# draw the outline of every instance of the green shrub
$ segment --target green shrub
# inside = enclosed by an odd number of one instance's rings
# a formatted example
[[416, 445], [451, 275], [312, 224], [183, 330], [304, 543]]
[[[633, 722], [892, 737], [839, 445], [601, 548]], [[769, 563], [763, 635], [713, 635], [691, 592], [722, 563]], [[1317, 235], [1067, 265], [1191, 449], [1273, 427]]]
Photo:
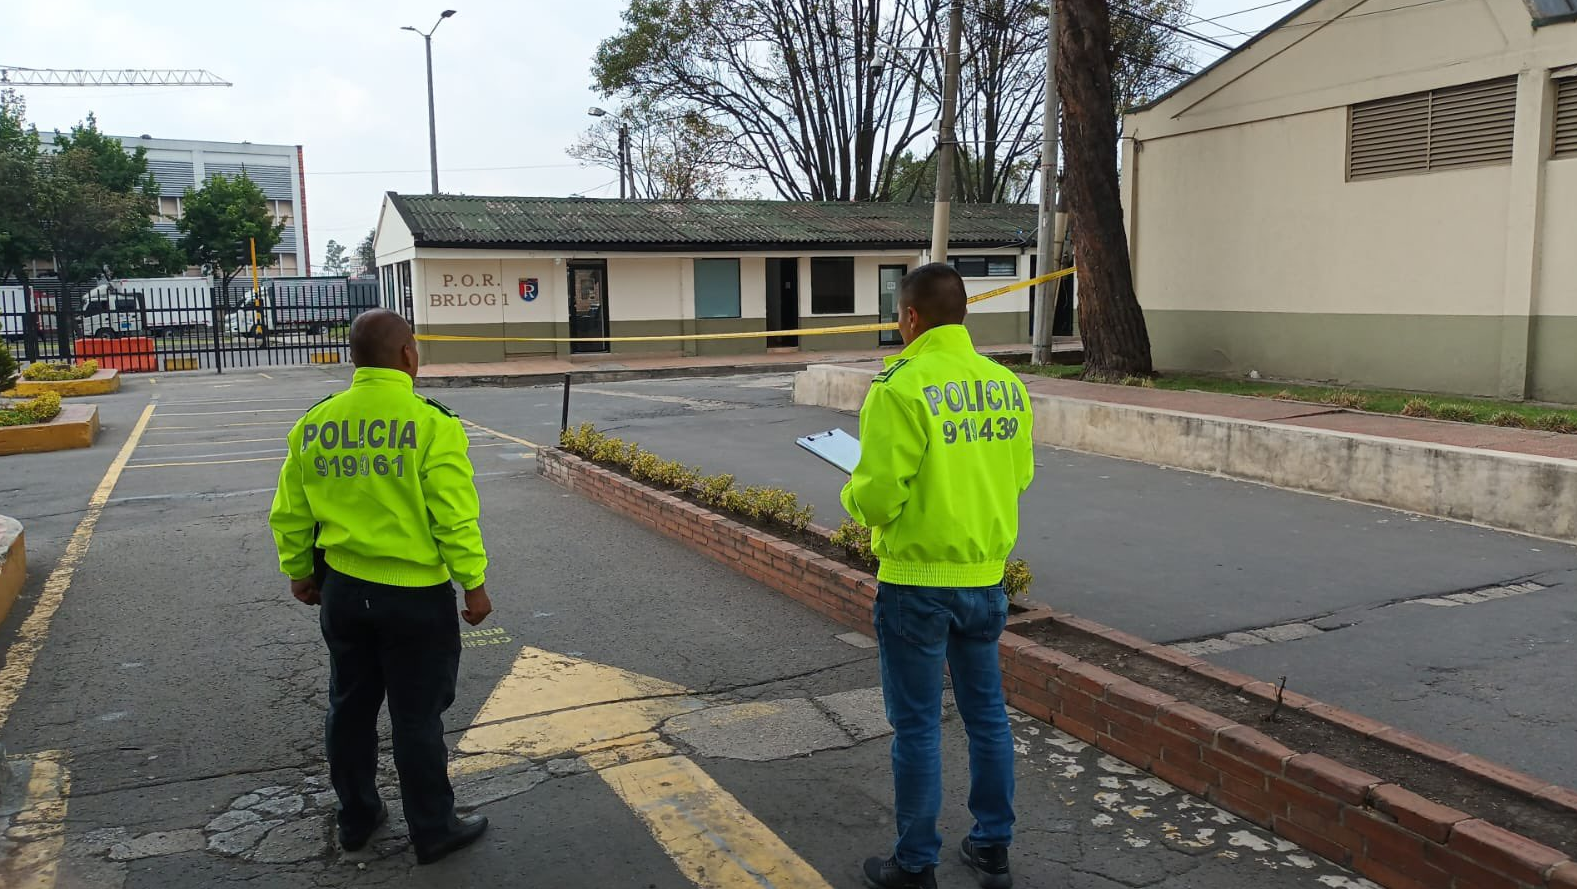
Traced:
[[1411, 398], [1406, 401], [1400, 413], [1404, 416], [1418, 418], [1431, 418], [1436, 416], [1435, 409], [1429, 401], [1421, 398]]
[[1021, 559], [1007, 561], [1003, 582], [1009, 599], [1013, 600], [1027, 593], [1033, 581], [1033, 574], [1027, 562]]
[[1345, 409], [1366, 410], [1368, 406], [1368, 398], [1358, 393], [1345, 390], [1334, 390], [1321, 397], [1321, 403]]
[[734, 476], [727, 474], [712, 476], [706, 476], [699, 479], [692, 493], [700, 502], [715, 508], [723, 508], [726, 496], [733, 490]]
[[1534, 425], [1541, 430], [1565, 434], [1577, 434], [1577, 418], [1564, 414], [1551, 413], [1541, 415], [1534, 421]]
[[48, 391], [26, 401], [16, 402], [7, 407], [0, 408], [0, 426], [14, 426], [48, 422], [58, 416], [62, 406], [60, 394]]
[[1489, 423], [1496, 426], [1511, 428], [1528, 428], [1529, 420], [1523, 415], [1509, 411], [1498, 411], [1488, 418]]
[[877, 560], [871, 548], [871, 531], [852, 519], [846, 519], [830, 535], [829, 540], [833, 545], [842, 549], [852, 562], [873, 571], [877, 568]]
[[1435, 418], [1455, 422], [1478, 422], [1478, 416], [1472, 407], [1462, 404], [1445, 404], [1435, 407]]
[[7, 344], [0, 338], [0, 392], [7, 391], [14, 387], [17, 381], [19, 372], [18, 366]]
[[43, 362], [33, 362], [22, 373], [22, 377], [29, 381], [54, 382], [86, 379], [93, 376], [100, 369], [96, 360], [89, 360], [77, 365]]

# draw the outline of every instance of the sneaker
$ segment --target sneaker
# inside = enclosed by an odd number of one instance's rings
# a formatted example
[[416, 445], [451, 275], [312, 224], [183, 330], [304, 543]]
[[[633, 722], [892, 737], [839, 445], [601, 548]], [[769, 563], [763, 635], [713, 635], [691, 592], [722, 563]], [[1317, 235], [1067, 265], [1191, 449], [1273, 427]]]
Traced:
[[338, 836], [340, 844], [346, 852], [355, 852], [364, 848], [377, 828], [387, 822], [389, 815], [389, 811], [386, 804], [380, 803], [380, 807], [371, 825], [363, 831], [353, 833], [346, 830], [343, 825], [339, 827]]
[[1008, 860], [1008, 848], [1004, 846], [977, 846], [966, 838], [960, 847], [960, 856], [964, 864], [971, 870], [979, 885], [985, 889], [1011, 889], [1013, 883]]
[[872, 889], [936, 889], [937, 885], [934, 873], [934, 867], [929, 866], [918, 873], [908, 871], [899, 866], [895, 858], [882, 859], [878, 857], [873, 857], [866, 860], [863, 867], [864, 876], [866, 885]]
[[475, 842], [487, 829], [489, 822], [485, 816], [471, 815], [453, 819], [449, 833], [436, 841], [415, 846], [416, 857], [419, 865], [431, 864]]

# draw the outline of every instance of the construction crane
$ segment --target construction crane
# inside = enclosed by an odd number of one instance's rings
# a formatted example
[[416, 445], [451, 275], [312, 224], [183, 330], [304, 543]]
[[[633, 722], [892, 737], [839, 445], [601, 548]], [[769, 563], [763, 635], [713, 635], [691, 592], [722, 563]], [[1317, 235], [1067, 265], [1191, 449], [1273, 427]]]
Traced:
[[0, 86], [59, 87], [190, 86], [206, 86], [229, 87], [233, 85], [204, 69], [42, 69], [14, 66], [0, 66]]

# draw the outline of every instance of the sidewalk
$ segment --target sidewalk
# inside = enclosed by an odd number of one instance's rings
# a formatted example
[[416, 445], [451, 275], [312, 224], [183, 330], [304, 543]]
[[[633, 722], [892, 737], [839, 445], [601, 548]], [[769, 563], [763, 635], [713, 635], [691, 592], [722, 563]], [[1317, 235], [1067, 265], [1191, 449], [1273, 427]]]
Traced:
[[1577, 460], [1577, 435], [1360, 412], [1313, 403], [1192, 391], [1172, 391], [1026, 376], [1025, 383], [1030, 392], [1068, 398], [1303, 427], [1314, 429], [1521, 454]]
[[[741, 355], [685, 356], [674, 354], [586, 354], [567, 359], [554, 356], [528, 357], [501, 362], [437, 364], [421, 367], [417, 385], [436, 387], [450, 387], [474, 385], [536, 385], [561, 381], [565, 374], [574, 374], [578, 381], [612, 381], [630, 379], [792, 372], [814, 364], [866, 364], [897, 353], [898, 347], [866, 350], [822, 352], [793, 350]], [[1003, 360], [1027, 360], [1030, 345], [983, 346], [980, 352]], [[1073, 360], [1082, 347], [1076, 338], [1058, 337], [1053, 349]]]

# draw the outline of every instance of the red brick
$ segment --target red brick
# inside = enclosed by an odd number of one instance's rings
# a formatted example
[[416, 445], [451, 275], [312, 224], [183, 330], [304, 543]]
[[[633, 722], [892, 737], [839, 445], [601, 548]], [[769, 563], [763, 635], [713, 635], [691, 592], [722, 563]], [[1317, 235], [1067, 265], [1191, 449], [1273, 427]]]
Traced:
[[1082, 722], [1063, 713], [1053, 713], [1050, 720], [1055, 727], [1090, 745], [1097, 745], [1098, 729], [1089, 722]]
[[1168, 645], [1153, 644], [1143, 649], [1142, 653], [1151, 658], [1177, 667], [1185, 669], [1204, 664], [1203, 660], [1196, 656], [1187, 654]]
[[1110, 628], [1090, 620], [1070, 614], [1059, 614], [1055, 619], [1055, 623], [1070, 630], [1090, 636], [1102, 637]]
[[1385, 723], [1326, 704], [1318, 702], [1307, 708], [1307, 712], [1323, 720], [1343, 727], [1365, 737], [1370, 737], [1387, 731], [1392, 727]]
[[1557, 867], [1547, 876], [1547, 886], [1551, 889], [1577, 889], [1577, 861], [1570, 861]]
[[1454, 825], [1469, 818], [1467, 814], [1447, 806], [1434, 802], [1396, 785], [1383, 784], [1371, 790], [1371, 801], [1378, 810], [1395, 819], [1399, 824], [1433, 842], [1446, 843]]
[[1257, 783], [1264, 787], [1269, 773], [1264, 768], [1211, 748], [1206, 748], [1201, 750], [1201, 758], [1206, 765], [1216, 769], [1224, 775], [1231, 775], [1241, 780]]
[[1107, 687], [1122, 680], [1116, 675], [1099, 667], [1079, 661], [1058, 667], [1058, 678], [1066, 684], [1097, 697], [1103, 696]]
[[1385, 862], [1395, 868], [1411, 867], [1415, 869], [1426, 867], [1424, 855], [1426, 839], [1374, 810], [1347, 807], [1343, 813], [1343, 825], [1364, 837], [1363, 853], [1369, 857]]
[[1134, 682], [1122, 680], [1110, 685], [1106, 690], [1106, 700], [1123, 710], [1148, 719], [1154, 719], [1159, 713], [1162, 707], [1176, 701], [1174, 697]]
[[1076, 659], [1059, 651], [1040, 645], [1036, 645], [1032, 647], [1020, 650], [1020, 661], [1041, 673], [1048, 678], [1052, 678], [1064, 667], [1079, 663]]
[[1537, 795], [1540, 799], [1571, 810], [1577, 810], [1577, 791], [1558, 785], [1549, 785], [1539, 791]]
[[1107, 734], [1122, 743], [1137, 750], [1143, 751], [1146, 755], [1146, 763], [1151, 758], [1160, 756], [1162, 751], [1160, 730], [1151, 728], [1135, 730], [1118, 724], [1109, 723], [1106, 730]]
[[1163, 707], [1158, 721], [1162, 726], [1207, 745], [1213, 745], [1218, 731], [1238, 725], [1234, 721], [1185, 702], [1175, 701]]
[[1398, 862], [1377, 860], [1364, 855], [1355, 855], [1352, 864], [1352, 869], [1388, 889], [1439, 889], [1450, 885], [1450, 876], [1443, 871], [1420, 862], [1405, 871], [1398, 869]]
[[1246, 796], [1235, 793], [1227, 786], [1227, 779], [1224, 775], [1223, 784], [1207, 789], [1206, 798], [1215, 805], [1257, 824], [1268, 827], [1274, 823], [1277, 812], [1274, 802], [1269, 800], [1263, 792]]
[[1015, 699], [1010, 697], [1009, 703], [1019, 710], [1035, 719], [1048, 724], [1054, 722], [1053, 710], [1050, 706], [1031, 699]]
[[1449, 848], [1486, 867], [1526, 883], [1537, 884], [1541, 882], [1544, 874], [1554, 866], [1567, 860], [1568, 856], [1525, 837], [1479, 819], [1471, 819], [1456, 824], [1448, 842]]
[[1142, 769], [1148, 769], [1157, 751], [1151, 751], [1130, 743], [1122, 738], [1113, 735], [1108, 732], [1124, 732], [1120, 727], [1113, 727], [1105, 734], [1098, 735], [1095, 743], [1098, 747], [1125, 762]]
[[1096, 635], [1113, 644], [1136, 651], [1142, 651], [1154, 645], [1152, 641], [1115, 629], [1096, 624], [1098, 628]]
[[1191, 757], [1172, 748], [1163, 747], [1161, 758], [1152, 761], [1152, 769], [1164, 765], [1171, 769], [1179, 770], [1214, 785], [1221, 783], [1222, 777], [1218, 771], [1201, 761], [1197, 756]]
[[1143, 733], [1148, 726], [1153, 726], [1153, 722], [1110, 703], [1106, 701], [1095, 701], [1095, 709], [1100, 718], [1110, 725], [1115, 725], [1132, 732]]
[[1283, 762], [1294, 755], [1294, 751], [1258, 731], [1246, 726], [1239, 725], [1219, 731], [1216, 737], [1216, 748], [1224, 752], [1274, 773], [1280, 773]]
[[1323, 706], [1322, 702], [1291, 690], [1281, 690], [1278, 684], [1255, 681], [1243, 686], [1241, 692], [1260, 699], [1274, 707], [1279, 694], [1283, 711], [1292, 711], [1303, 710], [1316, 706]]
[[1525, 885], [1505, 875], [1489, 869], [1443, 846], [1430, 845], [1425, 848], [1426, 861], [1453, 876], [1453, 886], [1459, 889], [1526, 889]]
[[1470, 755], [1465, 755], [1452, 762], [1457, 768], [1482, 779], [1518, 790], [1531, 795], [1538, 795], [1549, 783], [1545, 781], [1541, 781], [1497, 763]]
[[1287, 778], [1278, 776], [1268, 776], [1267, 785], [1272, 793], [1285, 802], [1289, 808], [1296, 808], [1315, 816], [1332, 821], [1339, 821], [1343, 806], [1342, 802], [1331, 796], [1318, 792]]
[[1167, 761], [1164, 758], [1150, 762], [1149, 770], [1160, 779], [1168, 783], [1196, 796], [1205, 796], [1214, 782], [1210, 777], [1195, 770]]
[[1285, 762], [1285, 775], [1290, 779], [1300, 782], [1313, 789], [1353, 805], [1361, 805], [1365, 802], [1370, 788], [1381, 783], [1379, 778], [1337, 762], [1319, 754], [1306, 753], [1295, 756]]
[[1338, 825], [1333, 832], [1339, 836], [1333, 837], [1324, 830], [1313, 829], [1282, 816], [1277, 816], [1272, 827], [1276, 833], [1314, 853], [1343, 866], [1349, 864], [1361, 839]]
[[1257, 680], [1248, 675], [1209, 663], [1204, 663], [1189, 669], [1195, 674], [1231, 687], [1239, 689]]

